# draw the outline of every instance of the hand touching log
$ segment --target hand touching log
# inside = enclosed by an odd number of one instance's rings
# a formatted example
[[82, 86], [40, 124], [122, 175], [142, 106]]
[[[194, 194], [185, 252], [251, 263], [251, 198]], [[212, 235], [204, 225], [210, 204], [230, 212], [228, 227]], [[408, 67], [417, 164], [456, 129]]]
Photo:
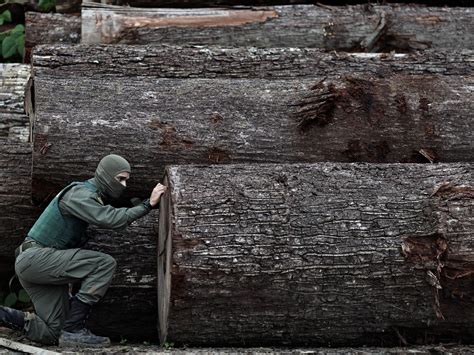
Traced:
[[163, 184], [158, 183], [152, 191], [150, 198], [150, 203], [152, 207], [156, 206], [158, 203], [162, 194], [166, 191], [166, 186], [162, 185]]

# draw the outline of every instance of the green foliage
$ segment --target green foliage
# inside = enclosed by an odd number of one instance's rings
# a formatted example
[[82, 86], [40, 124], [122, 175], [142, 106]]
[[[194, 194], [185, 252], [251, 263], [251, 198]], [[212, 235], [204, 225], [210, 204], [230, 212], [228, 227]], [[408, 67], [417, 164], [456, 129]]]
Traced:
[[22, 306], [18, 303], [27, 304], [25, 303], [30, 303], [31, 301], [28, 295], [25, 290], [21, 289], [18, 293], [14, 292], [12, 292], [8, 293], [5, 297], [4, 293], [0, 293], [0, 305], [6, 306], [9, 307]]
[[12, 21], [11, 12], [8, 10], [6, 10], [0, 14], [0, 25], [2, 25], [6, 22], [10, 22]]
[[25, 27], [21, 24], [17, 24], [13, 29], [0, 33], [1, 47], [1, 54], [4, 59], [18, 57], [22, 59], [24, 55], [25, 39]]
[[14, 292], [10, 292], [5, 298], [4, 301], [4, 305], [8, 307], [10, 307], [14, 306], [17, 302], [18, 299], [15, 293]]
[[[17, 24], [14, 28], [1, 32], [0, 33], [0, 54], [3, 59], [2, 61], [13, 62], [23, 62], [25, 51], [25, 28], [23, 24]], [[0, 13], [0, 26], [13, 22], [11, 11], [7, 9]], [[29, 0], [0, 0], [0, 8], [3, 8], [12, 4], [18, 4], [23, 5], [29, 2]], [[55, 7], [55, 0], [46, 0], [48, 1], [41, 0], [39, 6], [45, 11], [49, 11]]]
[[54, 10], [56, 6], [56, 0], [40, 0], [38, 5], [41, 12], [50, 12]]
[[[10, 291], [7, 295], [5, 292], [0, 291], [0, 305], [17, 308], [24, 308], [24, 306], [28, 306], [31, 302], [31, 300], [27, 293], [24, 289], [20, 288], [22, 286], [18, 282], [15, 285], [16, 275], [14, 275], [9, 281], [8, 287]], [[16, 289], [20, 289], [18, 292], [13, 291]]]
[[22, 302], [23, 303], [27, 303], [31, 302], [31, 300], [29, 296], [25, 290], [23, 289], [21, 289], [18, 293], [18, 301]]

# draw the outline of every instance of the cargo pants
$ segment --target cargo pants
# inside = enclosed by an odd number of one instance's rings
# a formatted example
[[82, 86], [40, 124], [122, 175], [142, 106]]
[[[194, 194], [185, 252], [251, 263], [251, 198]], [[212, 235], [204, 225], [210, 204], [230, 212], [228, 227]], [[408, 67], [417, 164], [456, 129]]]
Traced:
[[15, 269], [21, 284], [32, 300], [36, 313], [27, 313], [25, 321], [26, 338], [45, 344], [56, 344], [69, 310], [69, 283], [81, 282], [80, 288], [76, 295], [79, 300], [90, 305], [94, 305], [104, 296], [111, 282], [116, 266], [116, 261], [109, 255], [91, 250], [75, 249], [60, 250], [49, 248], [32, 247], [22, 252], [16, 259]]

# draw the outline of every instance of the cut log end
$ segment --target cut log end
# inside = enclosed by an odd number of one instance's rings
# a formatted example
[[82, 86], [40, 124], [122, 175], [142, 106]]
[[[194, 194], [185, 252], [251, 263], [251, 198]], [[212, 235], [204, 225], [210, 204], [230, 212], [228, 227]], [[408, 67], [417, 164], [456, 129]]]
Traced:
[[[171, 265], [171, 230], [170, 225], [171, 221], [170, 206], [170, 192], [169, 190], [161, 197], [160, 206], [159, 222], [158, 245], [157, 270], [158, 276], [158, 332], [161, 345], [165, 342], [167, 336], [169, 305], [170, 295], [171, 275], [170, 271]], [[167, 176], [165, 176], [163, 184], [169, 188], [169, 180]]]

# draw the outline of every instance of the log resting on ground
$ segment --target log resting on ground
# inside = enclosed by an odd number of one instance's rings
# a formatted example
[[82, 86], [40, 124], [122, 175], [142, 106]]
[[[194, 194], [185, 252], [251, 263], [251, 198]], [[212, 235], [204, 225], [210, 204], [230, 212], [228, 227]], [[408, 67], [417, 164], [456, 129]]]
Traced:
[[51, 75], [60, 77], [64, 76], [97, 77], [126, 77], [145, 76], [171, 78], [280, 78], [316, 76], [331, 77], [336, 75], [364, 73], [382, 77], [395, 73], [417, 74], [471, 75], [474, 69], [474, 50], [465, 50], [444, 52], [428, 51], [413, 53], [382, 54], [372, 53], [345, 53], [325, 52], [319, 49], [303, 48], [234, 48], [187, 46], [139, 46], [117, 45], [113, 46], [95, 45], [47, 45], [36, 47], [34, 51], [33, 68], [35, 76]]
[[474, 80], [472, 76], [395, 75], [381, 79], [366, 75], [362, 77], [350, 76], [286, 79], [158, 79], [150, 77], [94, 77], [37, 75], [35, 79], [36, 114], [33, 161], [33, 196], [39, 203], [69, 182], [88, 178], [93, 173], [100, 158], [109, 153], [122, 154], [131, 162], [133, 169], [129, 192], [144, 198], [162, 176], [164, 165], [192, 163], [357, 161], [378, 162], [450, 162], [474, 160], [472, 133], [474, 123], [472, 112], [474, 108], [473, 91]]
[[63, 43], [76, 44], [80, 42], [81, 28], [81, 19], [79, 16], [56, 13], [27, 12], [25, 15], [25, 63], [30, 61], [32, 47], [42, 44], [58, 44]]
[[31, 69], [29, 65], [15, 64], [0, 64], [0, 139], [8, 138], [10, 140], [28, 142], [30, 130], [29, 127], [29, 119], [25, 113], [24, 104], [26, 88], [31, 75]]
[[470, 341], [473, 335], [474, 307], [474, 245], [471, 237], [474, 226], [473, 164], [353, 164], [320, 163], [287, 165], [265, 164], [261, 165], [179, 166], [167, 167], [165, 182], [170, 188], [161, 203], [158, 246], [159, 324], [160, 339], [180, 344], [241, 346], [264, 345], [365, 345], [396, 344], [402, 339], [412, 343], [420, 336], [426, 341]]
[[32, 147], [31, 143], [13, 142], [3, 139], [0, 142], [0, 179], [2, 182], [0, 186], [0, 258], [11, 262], [11, 267], [13, 268], [14, 251], [24, 238], [29, 229], [34, 223], [39, 214], [39, 209], [33, 206], [31, 202], [31, 179]]
[[152, 211], [149, 215], [135, 222], [124, 231], [116, 232], [92, 227], [89, 234], [91, 238], [85, 248], [104, 252], [114, 257], [117, 262], [117, 269], [110, 287], [106, 295], [94, 308], [88, 324], [94, 332], [120, 340], [124, 338], [131, 340], [145, 340], [149, 341], [157, 338], [156, 330], [157, 314], [157, 275], [156, 271], [157, 235], [158, 216], [157, 211]]
[[474, 8], [444, 8], [394, 5], [372, 6], [323, 7], [315, 5], [293, 5], [269, 7], [189, 9], [151, 9], [122, 7], [91, 3], [85, 3], [82, 8], [82, 43], [173, 44], [180, 45], [184, 44], [269, 47], [316, 47], [328, 50], [380, 52], [401, 51], [413, 51], [423, 49], [474, 49]]
[[[312, 0], [100, 0], [94, 0], [94, 2], [99, 2], [114, 5], [120, 5], [142, 7], [192, 7], [213, 6], [246, 5], [250, 6], [263, 5], [275, 5], [296, 4], [312, 3]], [[401, 4], [405, 3], [412, 4], [426, 4], [432, 6], [472, 6], [471, 0], [385, 0], [384, 3], [388, 3]], [[350, 4], [367, 4], [367, 0], [320, 0], [317, 4], [321, 6], [340, 6]], [[58, 2], [71, 2], [68, 0], [62, 0]]]

